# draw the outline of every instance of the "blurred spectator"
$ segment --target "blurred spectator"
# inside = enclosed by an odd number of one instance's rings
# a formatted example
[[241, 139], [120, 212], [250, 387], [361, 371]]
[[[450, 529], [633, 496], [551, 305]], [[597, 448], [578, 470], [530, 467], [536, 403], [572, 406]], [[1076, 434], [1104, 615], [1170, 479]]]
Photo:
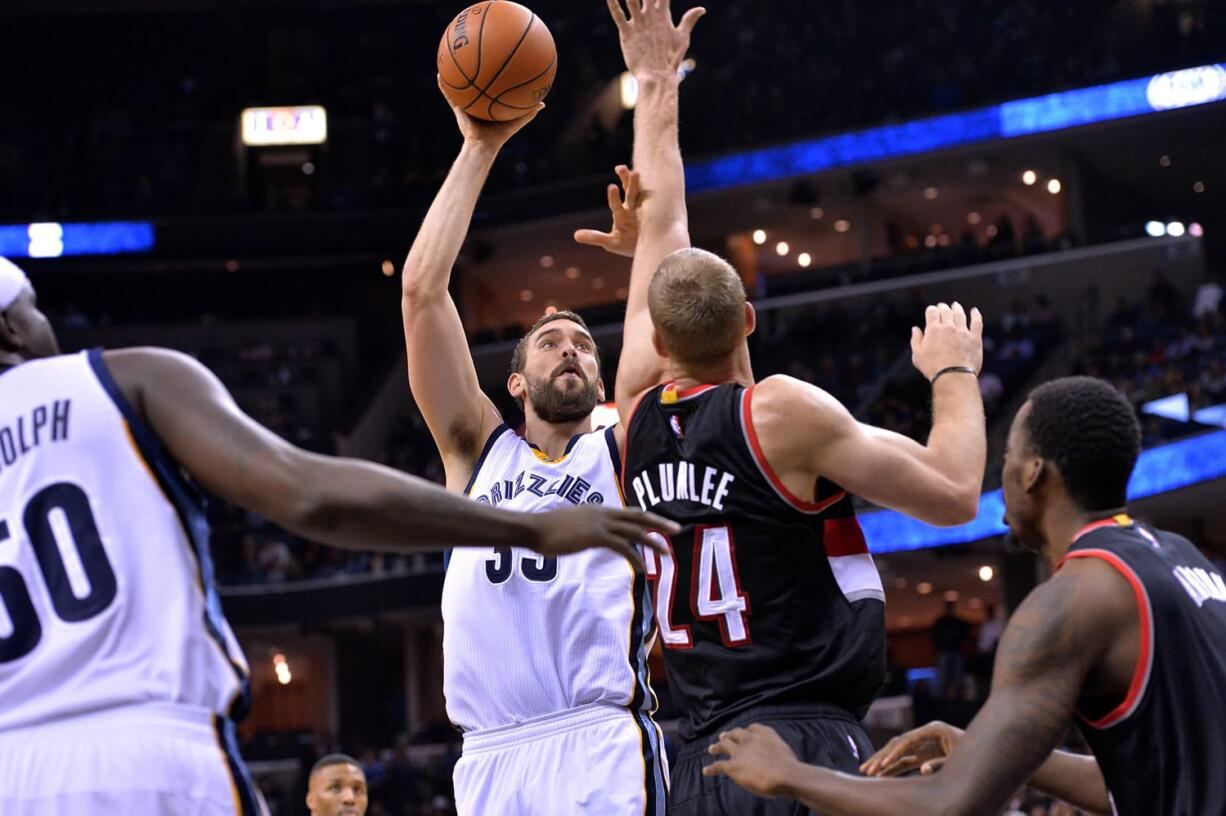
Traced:
[[965, 663], [965, 651], [970, 639], [971, 625], [956, 614], [956, 603], [948, 600], [945, 604], [945, 613], [934, 622], [932, 629], [932, 639], [937, 655], [938, 687], [941, 697], [946, 700], [958, 700], [962, 694]]

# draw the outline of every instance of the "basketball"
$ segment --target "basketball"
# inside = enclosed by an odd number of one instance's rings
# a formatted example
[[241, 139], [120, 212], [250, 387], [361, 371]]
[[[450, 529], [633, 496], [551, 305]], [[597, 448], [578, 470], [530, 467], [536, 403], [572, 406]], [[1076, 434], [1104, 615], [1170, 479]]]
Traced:
[[478, 119], [489, 121], [509, 121], [529, 113], [549, 93], [556, 71], [556, 47], [551, 34], [544, 22], [528, 8], [508, 0], [488, 0], [471, 6], [460, 13], [446, 29], [438, 48], [437, 65], [443, 92], [450, 103]]

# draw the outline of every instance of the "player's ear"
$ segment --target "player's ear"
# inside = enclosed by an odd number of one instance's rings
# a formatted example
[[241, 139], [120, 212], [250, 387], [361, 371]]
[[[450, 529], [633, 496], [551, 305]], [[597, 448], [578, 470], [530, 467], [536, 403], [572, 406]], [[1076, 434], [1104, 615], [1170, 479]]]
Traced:
[[756, 312], [752, 304], [747, 301], [745, 307], [745, 333], [746, 337], [751, 336], [756, 329]]
[[14, 351], [19, 351], [24, 347], [22, 334], [13, 320], [8, 310], [0, 311], [0, 349]]
[[308, 811], [314, 813], [317, 803], [315, 793], [312, 791], [308, 791], [305, 800]]
[[508, 376], [507, 387], [508, 391], [515, 399], [519, 400], [523, 398], [526, 387], [526, 383], [523, 375], [517, 372], [513, 372]]
[[1040, 457], [1034, 456], [1026, 463], [1023, 475], [1023, 488], [1028, 493], [1033, 493], [1051, 474], [1052, 466]]
[[599, 402], [604, 403], [606, 399], [606, 390], [602, 378], [598, 378], [596, 382], [597, 394]]
[[656, 329], [653, 326], [652, 333], [652, 343], [657, 355], [663, 358], [668, 358], [669, 355]]

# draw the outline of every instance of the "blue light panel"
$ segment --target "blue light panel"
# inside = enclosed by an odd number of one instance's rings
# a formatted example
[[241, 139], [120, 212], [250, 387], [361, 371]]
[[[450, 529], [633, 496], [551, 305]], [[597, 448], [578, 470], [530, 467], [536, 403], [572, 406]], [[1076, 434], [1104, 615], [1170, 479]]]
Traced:
[[84, 255], [108, 255], [150, 252], [156, 245], [155, 226], [150, 222], [131, 222], [48, 223], [0, 226], [0, 256], [15, 258], [39, 258]]
[[[861, 516], [860, 521], [871, 551], [880, 554], [967, 543], [1003, 534], [1008, 530], [1003, 522], [1004, 505], [1002, 491], [996, 490], [984, 494], [980, 500], [979, 513], [975, 521], [958, 527], [942, 528], [933, 527], [894, 511], [877, 511]], [[1142, 452], [1129, 484], [1129, 500], [1135, 500], [1171, 491], [1204, 481], [1226, 477], [1226, 432], [1215, 432], [1175, 442]]]
[[1057, 131], [1084, 125], [1226, 100], [1226, 64], [1214, 64], [1138, 79], [1026, 99], [959, 113], [884, 126], [776, 147], [755, 150], [690, 165], [685, 172], [688, 192], [700, 193], [812, 174], [835, 168], [909, 156], [966, 145]]

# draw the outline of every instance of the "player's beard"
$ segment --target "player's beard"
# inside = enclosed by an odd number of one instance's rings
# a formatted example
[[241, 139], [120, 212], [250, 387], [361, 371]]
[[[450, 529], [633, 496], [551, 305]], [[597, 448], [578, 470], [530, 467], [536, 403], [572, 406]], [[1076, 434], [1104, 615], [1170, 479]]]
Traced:
[[541, 380], [527, 378], [527, 397], [537, 416], [546, 423], [557, 424], [574, 422], [590, 416], [599, 401], [599, 394], [596, 382], [588, 379], [584, 373], [579, 372], [582, 382], [579, 388], [559, 387], [555, 384], [560, 374]]

